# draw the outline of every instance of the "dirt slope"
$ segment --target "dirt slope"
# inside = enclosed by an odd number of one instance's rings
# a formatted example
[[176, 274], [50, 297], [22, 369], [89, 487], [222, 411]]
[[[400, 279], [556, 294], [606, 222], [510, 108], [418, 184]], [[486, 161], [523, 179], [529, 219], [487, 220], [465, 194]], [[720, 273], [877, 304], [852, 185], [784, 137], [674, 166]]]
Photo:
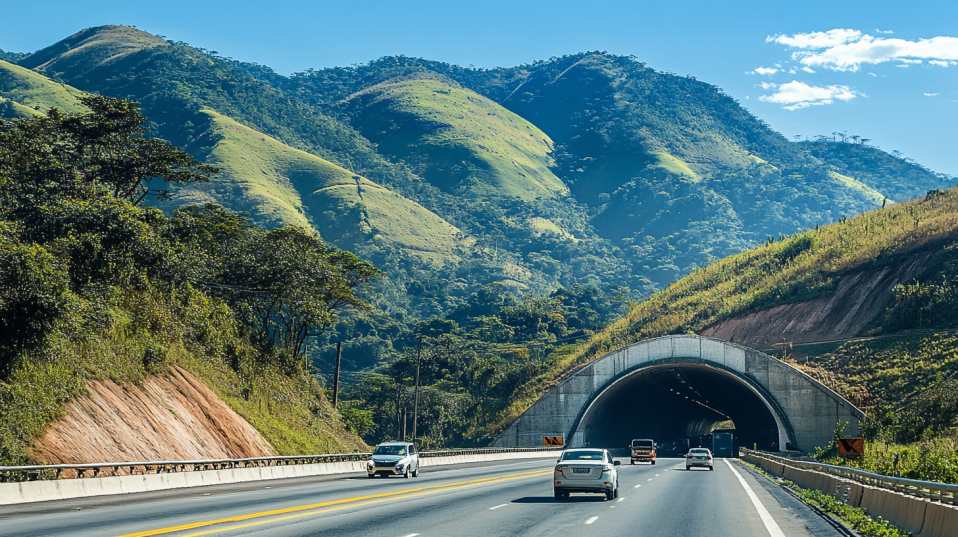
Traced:
[[925, 254], [899, 264], [859, 272], [844, 276], [838, 283], [835, 293], [829, 296], [803, 302], [784, 305], [721, 322], [703, 331], [702, 335], [737, 343], [757, 349], [766, 349], [784, 340], [794, 343], [802, 343], [855, 337], [869, 321], [887, 306], [896, 284], [907, 282], [919, 274], [931, 255]]
[[234, 458], [275, 455], [274, 450], [243, 418], [233, 411], [198, 379], [183, 369], [175, 367], [170, 375], [150, 377], [142, 386], [121, 386], [111, 381], [92, 381], [88, 383], [89, 394], [66, 405], [63, 417], [48, 428], [43, 437], [36, 442], [33, 450], [34, 458], [49, 463], [73, 463]]

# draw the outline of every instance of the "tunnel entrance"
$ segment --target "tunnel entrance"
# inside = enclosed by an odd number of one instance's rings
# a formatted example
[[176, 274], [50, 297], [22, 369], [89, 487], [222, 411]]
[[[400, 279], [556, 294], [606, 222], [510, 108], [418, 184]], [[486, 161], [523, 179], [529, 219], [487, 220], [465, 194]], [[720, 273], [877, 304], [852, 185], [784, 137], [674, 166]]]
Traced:
[[646, 367], [619, 379], [595, 397], [572, 430], [575, 445], [609, 448], [623, 448], [634, 438], [650, 438], [661, 444], [684, 438], [692, 439], [692, 446], [700, 436], [708, 436], [717, 425], [730, 421], [734, 423], [739, 445], [777, 452], [788, 439], [787, 431], [782, 431], [782, 419], [758, 389], [734, 373], [705, 363], [673, 361], [668, 363]]

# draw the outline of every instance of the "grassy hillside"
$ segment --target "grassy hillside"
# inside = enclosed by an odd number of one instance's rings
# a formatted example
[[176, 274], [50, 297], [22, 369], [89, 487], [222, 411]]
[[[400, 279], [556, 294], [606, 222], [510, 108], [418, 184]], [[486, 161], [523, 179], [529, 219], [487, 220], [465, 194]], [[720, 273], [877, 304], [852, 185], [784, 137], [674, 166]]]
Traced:
[[6, 104], [0, 101], [0, 118], [28, 117], [55, 107], [66, 113], [82, 111], [86, 109], [75, 98], [83, 92], [64, 84], [57, 83], [29, 69], [0, 60], [0, 97]]
[[207, 152], [196, 152], [208, 163], [221, 169], [219, 176], [211, 183], [188, 185], [175, 190], [175, 205], [217, 203], [235, 210], [249, 212], [255, 220], [271, 227], [289, 225], [315, 230], [332, 242], [348, 249], [371, 242], [395, 249], [432, 264], [458, 261], [457, 249], [468, 244], [462, 241], [460, 231], [418, 204], [323, 159], [291, 147], [211, 110], [203, 110], [210, 122], [210, 140], [201, 139], [199, 145], [213, 147]]
[[568, 191], [549, 169], [554, 163], [550, 155], [553, 149], [552, 141], [535, 126], [491, 101], [442, 77], [425, 74], [415, 78], [387, 81], [350, 96], [347, 102], [353, 108], [359, 130], [389, 156], [421, 167], [423, 177], [445, 192], [464, 191], [478, 198], [517, 197], [524, 199], [550, 198]]
[[[612, 350], [640, 340], [672, 334], [695, 333], [723, 320], [781, 305], [829, 295], [842, 276], [865, 268], [896, 262], [922, 252], [932, 252], [938, 257], [918, 279], [952, 284], [958, 257], [954, 244], [958, 237], [958, 190], [953, 189], [878, 210], [774, 242], [716, 262], [694, 272], [631, 309], [630, 313], [584, 344], [555, 353], [551, 370], [523, 387], [501, 421], [484, 432], [491, 437], [533, 403], [545, 391], [576, 368]], [[895, 405], [928, 389], [928, 379], [948, 380], [958, 374], [953, 337], [924, 336], [915, 342], [889, 345], [918, 345], [913, 351], [933, 359], [934, 366], [903, 369], [883, 342], [865, 353], [861, 366], [869, 370], [867, 375], [835, 365], [836, 382], [829, 381], [839, 392], [868, 409], [880, 404]], [[949, 300], [916, 299], [911, 306], [907, 302], [907, 288], [903, 288], [891, 310], [876, 319], [871, 336], [918, 328], [931, 329], [953, 328], [956, 319], [943, 311], [936, 324], [926, 317], [926, 325], [895, 324], [894, 319], [920, 319], [906, 308], [953, 308]], [[845, 353], [840, 349], [859, 348], [860, 343], [817, 351], [830, 363]], [[872, 399], [863, 399], [857, 390], [868, 390]], [[932, 297], [940, 288], [927, 289], [925, 294]], [[951, 272], [943, 276], [941, 267], [950, 267]]]

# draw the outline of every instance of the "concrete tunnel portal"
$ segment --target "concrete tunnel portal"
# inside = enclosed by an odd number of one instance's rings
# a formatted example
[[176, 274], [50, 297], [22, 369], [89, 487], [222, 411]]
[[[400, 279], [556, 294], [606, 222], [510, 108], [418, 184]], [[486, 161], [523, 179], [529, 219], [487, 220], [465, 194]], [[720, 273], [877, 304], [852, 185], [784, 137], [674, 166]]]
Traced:
[[731, 372], [701, 363], [688, 361], [668, 363], [641, 369], [610, 385], [593, 400], [575, 426], [583, 445], [599, 447], [626, 447], [632, 438], [651, 438], [661, 443], [683, 438], [693, 438], [709, 434], [715, 426], [723, 422], [732, 421], [740, 445], [777, 452], [781, 437], [774, 410], [755, 388]]
[[846, 423], [845, 433], [854, 437], [863, 413], [838, 394], [789, 364], [756, 350], [728, 342], [695, 335], [680, 335], [645, 340], [612, 351], [578, 369], [545, 394], [508, 426], [491, 445], [498, 447], [529, 447], [560, 444], [570, 447], [624, 448], [632, 438], [650, 438], [662, 442], [707, 435], [716, 424], [729, 420], [733, 421], [739, 445], [773, 451], [792, 449], [808, 452], [828, 444], [838, 423]]

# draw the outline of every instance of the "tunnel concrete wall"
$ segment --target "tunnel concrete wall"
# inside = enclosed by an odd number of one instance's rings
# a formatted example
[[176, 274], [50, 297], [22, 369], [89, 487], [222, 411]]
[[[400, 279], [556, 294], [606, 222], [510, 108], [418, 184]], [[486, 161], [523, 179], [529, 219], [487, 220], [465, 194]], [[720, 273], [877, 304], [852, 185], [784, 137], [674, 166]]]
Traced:
[[491, 445], [498, 447], [527, 447], [543, 445], [543, 437], [560, 436], [569, 447], [581, 447], [586, 441], [584, 431], [578, 430], [580, 421], [590, 407], [612, 385], [645, 369], [662, 365], [694, 362], [733, 374], [764, 402], [775, 418], [779, 431], [779, 446], [791, 445], [806, 452], [825, 446], [831, 439], [837, 423], [847, 421], [846, 436], [856, 436], [863, 413], [836, 393], [795, 368], [756, 350], [720, 340], [694, 335], [664, 337], [642, 341], [614, 351], [583, 367], [547, 393], [510, 425]]

